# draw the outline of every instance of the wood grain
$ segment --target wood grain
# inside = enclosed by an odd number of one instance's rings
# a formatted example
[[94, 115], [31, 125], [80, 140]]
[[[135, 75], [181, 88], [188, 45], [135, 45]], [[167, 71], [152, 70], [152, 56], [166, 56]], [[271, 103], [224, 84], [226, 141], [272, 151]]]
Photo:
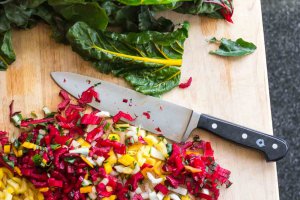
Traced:
[[[234, 24], [230, 24], [223, 21], [186, 15], [180, 15], [168, 13], [162, 14], [170, 16], [177, 22], [187, 20], [191, 22], [190, 36], [186, 42], [185, 47], [182, 81], [187, 80], [191, 75], [194, 80], [191, 87], [185, 90], [175, 89], [167, 94], [163, 98], [181, 105], [253, 128], [272, 134], [272, 128], [265, 54], [260, 0], [235, 0]], [[0, 72], [0, 129], [9, 130], [12, 135], [18, 132], [10, 125], [8, 117], [8, 106], [13, 98], [15, 102], [15, 110], [22, 110], [26, 115], [33, 111], [39, 111], [45, 105], [54, 110], [59, 101], [58, 93], [60, 88], [51, 80], [49, 73], [53, 71], [69, 71], [91, 76], [110, 81], [127, 87], [123, 80], [99, 73], [89, 63], [84, 61], [67, 46], [55, 43], [50, 37], [50, 28], [42, 24], [31, 30], [13, 32], [13, 40], [18, 60], [5, 72]], [[231, 179], [234, 184], [228, 189], [222, 189], [220, 199], [233, 200], [274, 200], [279, 199], [276, 169], [275, 163], [266, 163], [262, 155], [251, 150], [245, 149], [211, 135], [198, 129], [196, 134], [201, 134], [202, 138], [211, 141], [216, 154], [217, 161], [223, 166], [232, 171]], [[219, 37], [228, 37], [234, 39], [241, 37], [256, 44], [258, 48], [254, 54], [241, 58], [221, 58], [207, 54], [209, 50], [216, 48], [205, 41], [213, 36]]]

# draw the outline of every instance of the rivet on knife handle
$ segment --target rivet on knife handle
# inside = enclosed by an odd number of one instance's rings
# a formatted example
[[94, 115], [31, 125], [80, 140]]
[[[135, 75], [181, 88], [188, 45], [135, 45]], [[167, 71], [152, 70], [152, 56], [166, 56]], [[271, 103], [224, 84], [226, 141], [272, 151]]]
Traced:
[[266, 134], [238, 125], [207, 115], [203, 114], [200, 117], [198, 124], [198, 128], [201, 128], [211, 132], [218, 136], [219, 136], [225, 139], [247, 147], [253, 148], [257, 150], [262, 151], [265, 155], [267, 161], [276, 161], [281, 159], [287, 154], [288, 148], [287, 144], [284, 140], [274, 136]]

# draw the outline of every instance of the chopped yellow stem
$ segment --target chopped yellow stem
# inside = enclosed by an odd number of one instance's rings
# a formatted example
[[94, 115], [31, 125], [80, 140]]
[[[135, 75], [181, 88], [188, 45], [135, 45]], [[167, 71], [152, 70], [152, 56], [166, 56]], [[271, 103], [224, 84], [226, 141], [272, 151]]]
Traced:
[[92, 186], [84, 186], [86, 187], [81, 187], [80, 189], [80, 193], [87, 193], [92, 192]]

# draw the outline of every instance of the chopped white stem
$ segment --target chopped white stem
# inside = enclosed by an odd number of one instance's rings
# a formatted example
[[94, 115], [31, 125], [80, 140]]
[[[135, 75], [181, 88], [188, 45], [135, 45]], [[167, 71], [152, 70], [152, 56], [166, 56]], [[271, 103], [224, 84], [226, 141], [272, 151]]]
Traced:
[[39, 134], [44, 135], [46, 134], [46, 131], [44, 129], [40, 129], [39, 132]]
[[88, 125], [86, 129], [86, 132], [90, 132], [94, 129], [97, 128], [97, 125]]
[[153, 176], [151, 172], [147, 172], [147, 176], [149, 180], [150, 180], [153, 185], [155, 185], [161, 183], [163, 180], [163, 178], [157, 178], [157, 179]]
[[76, 140], [72, 140], [71, 147], [72, 145], [75, 149], [76, 148], [80, 146], [80, 142], [79, 144]]
[[92, 184], [92, 182], [88, 180], [84, 179], [82, 182], [82, 186], [87, 186], [91, 184]]
[[201, 193], [203, 193], [207, 195], [211, 195], [210, 194], [209, 190], [204, 188], [204, 189], [201, 190]]
[[49, 108], [45, 106], [46, 107], [42, 107], [44, 108], [42, 109], [45, 115], [47, 115], [51, 114], [51, 112]]
[[137, 127], [133, 126], [131, 126], [127, 129], [129, 130], [137, 133]]
[[142, 192], [141, 188], [140, 187], [136, 187], [138, 188], [134, 191], [138, 194], [141, 194]]
[[136, 135], [133, 136], [134, 142], [138, 142], [138, 136]]
[[153, 147], [151, 147], [151, 156], [158, 159], [163, 160], [165, 160], [165, 158], [163, 154], [155, 148]]
[[146, 135], [146, 131], [145, 130], [141, 130], [141, 128], [138, 133], [138, 135], [144, 138]]
[[101, 156], [97, 158], [96, 161], [96, 162], [98, 166], [102, 166], [103, 162], [105, 159], [105, 158]]
[[132, 137], [136, 135], [137, 135], [137, 133], [133, 131], [128, 131], [126, 134], [127, 137]]
[[179, 186], [180, 187], [175, 188], [171, 187], [168, 187], [169, 190], [179, 194], [182, 195], [187, 195], [187, 191], [188, 193], [187, 189]]
[[97, 142], [96, 141], [92, 141], [91, 144], [91, 146], [94, 146], [92, 147], [96, 146]]
[[12, 118], [15, 123], [15, 124], [20, 125], [21, 125], [21, 120], [22, 120], [19, 114], [15, 114], [17, 115], [13, 115]]
[[145, 192], [141, 194], [142, 198], [145, 199], [149, 199], [149, 195], [148, 192]]
[[86, 155], [88, 155], [89, 151], [89, 148], [83, 147], [82, 148], [78, 148], [73, 150], [70, 150], [69, 153], [76, 153]]
[[110, 113], [106, 111], [100, 111], [102, 112], [98, 112], [96, 115], [96, 116], [101, 117], [110, 117]]
[[95, 162], [91, 157], [87, 156], [86, 158], [91, 164], [95, 166], [97, 164]]
[[157, 197], [159, 200], [163, 200], [164, 196], [165, 195], [160, 192], [157, 193]]
[[127, 174], [131, 174], [133, 170], [131, 168], [122, 166], [121, 165], [117, 165], [113, 167], [115, 168], [117, 172]]
[[92, 192], [88, 193], [89, 198], [91, 198], [93, 200], [97, 199], [96, 189], [94, 185], [92, 188]]
[[134, 170], [133, 169], [132, 174], [135, 174], [139, 172], [140, 170], [140, 166], [137, 164], [136, 163]]
[[107, 178], [103, 178], [101, 182], [102, 183], [105, 185], [107, 185], [109, 181]]
[[158, 200], [158, 196], [157, 198], [156, 192], [152, 191], [154, 192], [150, 192], [149, 195], [149, 199], [152, 200]]
[[179, 196], [173, 193], [169, 195], [171, 200], [181, 200]]

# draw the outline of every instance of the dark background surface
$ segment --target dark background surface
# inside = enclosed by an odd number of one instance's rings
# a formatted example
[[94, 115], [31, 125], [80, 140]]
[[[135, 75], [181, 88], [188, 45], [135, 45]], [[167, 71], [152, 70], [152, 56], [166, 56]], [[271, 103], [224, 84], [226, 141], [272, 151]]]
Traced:
[[300, 57], [299, 53], [300, 45], [300, 0], [262, 0], [262, 7], [267, 59], [271, 103], [274, 132], [275, 135], [283, 137], [288, 141], [290, 150], [287, 157], [277, 163], [280, 195], [281, 200], [300, 200], [300, 136], [297, 134], [300, 134]]

